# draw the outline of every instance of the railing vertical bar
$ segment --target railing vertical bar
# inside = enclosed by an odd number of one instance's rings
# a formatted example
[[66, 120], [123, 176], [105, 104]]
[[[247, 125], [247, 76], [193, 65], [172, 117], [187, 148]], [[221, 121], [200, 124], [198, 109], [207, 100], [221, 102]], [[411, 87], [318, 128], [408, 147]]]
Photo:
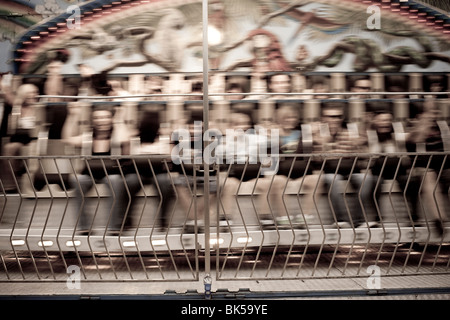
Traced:
[[[169, 255], [170, 258], [178, 279], [181, 279], [180, 274], [175, 261], [173, 255], [168, 238], [169, 229], [168, 227], [165, 233], [165, 240]], [[160, 202], [159, 209], [157, 213], [161, 214], [162, 202], [163, 201], [162, 196], [161, 190], [160, 189], [157, 191], [161, 194], [160, 195], [162, 201]], [[156, 222], [158, 218], [159, 217], [155, 216], [154, 223], [152, 229], [152, 235], [154, 231], [155, 230]], [[196, 185], [195, 170], [194, 171], [194, 185]], [[154, 174], [154, 171], [152, 167], [152, 174]], [[156, 175], [154, 175], [155, 181], [156, 179]]]
[[[239, 212], [239, 214], [241, 218], [245, 233], [248, 240], [248, 235], [249, 235], [247, 227], [244, 216], [242, 213], [241, 207], [239, 204], [238, 196], [242, 183], [242, 179], [240, 180], [238, 188], [236, 192], [236, 201]], [[244, 243], [244, 247], [242, 249], [242, 253], [241, 258], [239, 261], [239, 265], [236, 271], [236, 275], [234, 276], [237, 276], [237, 270], [240, 270], [248, 245], [248, 241]], [[247, 160], [242, 177], [243, 179], [245, 172], [245, 171], [248, 167], [249, 159], [247, 159]], [[253, 275], [254, 269], [258, 260], [259, 259], [255, 259], [255, 263], [253, 265], [252, 272], [251, 270], [251, 275]], [[253, 193], [256, 187], [256, 182], [253, 188], [252, 196], [253, 198]], [[259, 172], [258, 175], [259, 177]]]
[[[217, 273], [216, 276], [216, 280], [219, 280], [222, 276], [224, 272], [226, 264], [227, 264], [228, 258], [231, 252], [232, 243], [234, 238], [234, 236], [232, 228], [228, 228], [230, 229], [230, 242], [228, 246], [224, 256], [222, 265], [220, 269]], [[222, 194], [227, 182], [229, 178], [229, 176], [232, 166], [231, 162], [228, 166], [228, 167], [224, 181], [222, 185], [218, 183], [220, 190], [220, 192], [218, 197], [218, 201], [221, 205], [221, 207], [224, 212], [225, 217], [228, 224], [228, 219], [227, 215], [229, 214], [232, 218], [232, 213], [227, 213], [222, 200]], [[218, 260], [217, 267], [219, 267], [219, 263], [220, 261], [218, 256]], [[235, 195], [236, 199], [237, 202], [237, 195]], [[229, 223], [228, 226], [230, 227]], [[219, 170], [220, 172], [220, 167]]]
[[[209, 129], [209, 56], [208, 33], [208, 0], [202, 0], [202, 27], [203, 31], [202, 38], [203, 60], [203, 129], [202, 133]], [[205, 277], [210, 276], [211, 270], [210, 234], [209, 196], [210, 184], [209, 173], [209, 165], [203, 158], [204, 172], [204, 209], [208, 213], [204, 214], [205, 234]], [[206, 140], [205, 143], [204, 147], [206, 147]]]
[[[102, 277], [98, 263], [93, 249], [92, 250], [91, 237], [92, 232], [93, 224], [97, 215], [100, 202], [100, 195], [96, 185], [88, 159], [85, 158], [85, 164], [88, 171], [89, 177], [92, 183], [92, 187], [96, 193], [97, 197], [97, 202], [96, 206], [89, 228], [87, 236], [87, 240], [91, 255], [95, 264], [98, 275], [102, 280]], [[82, 202], [80, 208], [79, 215], [78, 219], [81, 219], [81, 215], [82, 215], [86, 205], [86, 196], [77, 177], [77, 180], [80, 188], [83, 201]], [[105, 236], [102, 237], [103, 243], [109, 257], [109, 253], [106, 245]]]
[[[425, 206], [423, 205], [421, 197], [419, 197], [423, 212], [423, 213], [427, 227], [428, 233], [426, 241], [424, 247], [423, 251], [419, 260], [418, 266], [417, 267], [416, 272], [419, 272], [419, 270], [422, 264], [423, 259], [425, 255], [431, 236], [431, 230], [430, 226], [425, 208]], [[434, 155], [430, 155], [425, 171], [420, 189], [419, 190], [419, 195], [421, 194], [423, 186], [426, 182], [426, 177], [429, 172], [430, 168], [430, 165]]]
[[[186, 187], [190, 194], [190, 202], [185, 215], [183, 224], [182, 231], [186, 230], [186, 225], [189, 218], [189, 214], [193, 208], [194, 211], [194, 242], [196, 245], [198, 242], [198, 235], [197, 212], [197, 203], [194, 198], [196, 197], [196, 185], [195, 181], [191, 189], [190, 183], [185, 170], [183, 163], [180, 163], [180, 167], [184, 178]], [[199, 258], [197, 244], [194, 249], [195, 260], [196, 266], [195, 264], [196, 275], [198, 278], [199, 274]], [[176, 203], [178, 203], [180, 195], [178, 193], [176, 187], [175, 189]], [[183, 242], [183, 231], [180, 235], [180, 241]], [[195, 177], [195, 169], [193, 173]], [[168, 168], [167, 163], [166, 164], [166, 168]], [[172, 185], [173, 181], [171, 177]], [[193, 179], [194, 181], [197, 179]]]
[[[270, 194], [273, 183], [275, 176], [276, 175], [272, 175], [272, 176], [269, 187], [267, 191], [266, 199], [268, 203], [269, 209], [271, 213], [274, 218], [275, 225], [277, 236], [277, 240], [274, 248], [272, 254], [266, 273], [265, 277], [268, 277], [270, 271], [272, 267], [275, 256], [279, 246], [281, 237], [279, 228], [276, 221], [276, 215], [273, 210], [269, 200], [270, 200]], [[260, 172], [261, 170], [261, 165], [260, 167]], [[292, 223], [291, 226], [292, 228]]]
[[[100, 158], [100, 160], [104, 174], [111, 192], [108, 196], [113, 197], [113, 203], [109, 211], [108, 218], [105, 225], [102, 238], [108, 260], [112, 271], [116, 280], [118, 279], [118, 276], [114, 266], [114, 263], [111, 257], [111, 254], [108, 247], [108, 242], [106, 241], [106, 237], [110, 223], [115, 200], [114, 197], [115, 197], [114, 192], [109, 179], [108, 174], [104, 160], [104, 158]], [[98, 213], [101, 201], [101, 195], [97, 187], [96, 182], [92, 175], [93, 182], [93, 186], [97, 194], [97, 203], [93, 219], [92, 220], [90, 228], [89, 235], [90, 236]], [[92, 252], [93, 256], [95, 254]], [[92, 172], [89, 173], [92, 174]]]
[[[14, 181], [16, 187], [19, 193], [19, 202], [16, 215], [15, 215], [9, 238], [9, 242], [11, 245], [18, 266], [23, 280], [26, 278], [21, 265], [20, 260], [14, 245], [13, 244], [13, 238], [14, 233], [18, 220], [23, 201], [23, 199], [20, 194], [20, 189], [18, 185], [17, 181], [14, 176], [14, 171], [11, 163], [11, 159], [7, 159], [7, 163], [10, 171]], [[29, 250], [29, 247], [27, 243], [27, 238], [25, 238], [25, 245], [26, 243]], [[6, 197], [6, 192], [5, 195]]]
[[[80, 201], [80, 208], [77, 213], [75, 222], [71, 238], [72, 244], [75, 244], [75, 236], [77, 227], [79, 223], [80, 218], [82, 209], [84, 205], [85, 199], [84, 193], [81, 190], [81, 186], [78, 179], [76, 170], [73, 164], [73, 162], [71, 158], [70, 161], [69, 161], [74, 178], [77, 185], [80, 190], [80, 194], [81, 198], [80, 199], [76, 199], [76, 201]], [[82, 273], [85, 280], [87, 279], [87, 276], [86, 271], [82, 262], [80, 254], [78, 250], [77, 246], [73, 245], [74, 249], [77, 259], [79, 263], [80, 269]], [[90, 247], [90, 244], [88, 240], [87, 241], [87, 242]], [[94, 260], [95, 262], [95, 258], [94, 256]], [[73, 187], [75, 186], [70, 186]], [[98, 271], [98, 266], [97, 269]]]
[[57, 171], [58, 177], [62, 187], [65, 197], [66, 200], [64, 209], [62, 215], [61, 220], [59, 224], [56, 236], [56, 239], [59, 252], [64, 265], [65, 270], [69, 269], [68, 268], [67, 264], [63, 251], [61, 247], [60, 240], [61, 231], [63, 224], [67, 211], [69, 200], [67, 189], [60, 171], [56, 158], [54, 158], [53, 161], [55, 165], [55, 167]]
[[[44, 236], [47, 226], [51, 212], [52, 206], [53, 208], [54, 199], [53, 194], [49, 185], [45, 170], [44, 169], [42, 165], [42, 160], [38, 158], [38, 162], [41, 169], [42, 170], [46, 185], [48, 188], [50, 196], [50, 205], [45, 219], [44, 224], [41, 235], [41, 242], [43, 250], [53, 278], [53, 279], [57, 280], [54, 272], [44, 241]], [[28, 179], [29, 177], [31, 187], [36, 198], [36, 205], [39, 198], [32, 180], [31, 175], [28, 168], [27, 169], [26, 167]]]
[[289, 261], [295, 242], [296, 238], [293, 223], [292, 225], [291, 220], [288, 208], [286, 204], [285, 198], [287, 187], [289, 183], [290, 179], [297, 157], [295, 155], [292, 161], [284, 187], [281, 196], [284, 208], [289, 220], [293, 237], [292, 241], [289, 248], [281, 274], [281, 277], [283, 277]]
[[[247, 240], [249, 236], [248, 229], [246, 224], [246, 220], [244, 217], [242, 213], [241, 207], [239, 204], [238, 198], [238, 194], [242, 184], [242, 179], [240, 180], [236, 195], [236, 199], [239, 212], [243, 224], [244, 230], [246, 234]], [[239, 262], [239, 267], [239, 271], [244, 257], [247, 250], [248, 245], [248, 241], [246, 241], [242, 249], [242, 253], [241, 258]], [[252, 276], [256, 266], [258, 259], [259, 258], [255, 258], [255, 261], [251, 272], [251, 276]], [[242, 178], [244, 177], [245, 171], [248, 167], [249, 159], [248, 157]], [[255, 189], [256, 185], [256, 182], [252, 193], [252, 200], [253, 198], [253, 193]], [[257, 175], [259, 176], [260, 171]], [[237, 272], [236, 275], [237, 277]]]
[[[193, 174], [193, 185], [192, 190], [190, 187], [190, 189], [192, 193], [191, 203], [194, 207], [194, 220], [195, 222], [194, 227], [194, 231], [196, 243], [197, 243], [198, 239], [199, 229], [198, 221], [199, 217], [197, 193], [198, 193], [197, 186], [197, 169], [194, 165]], [[184, 165], [182, 165], [183, 167], [183, 171], [185, 175], [187, 183], [190, 186], [186, 173], [184, 169]], [[205, 251], [206, 249], [206, 238], [205, 236]], [[206, 229], [204, 232], [206, 233]], [[200, 258], [200, 256], [197, 257]], [[209, 244], [209, 239], [208, 242]]]
[[[255, 204], [254, 194], [255, 194], [257, 183], [258, 183], [261, 170], [261, 167], [260, 167], [252, 190], [251, 197], [252, 206], [255, 213], [255, 215], [259, 225], [259, 230], [261, 233], [261, 241], [258, 247], [252, 269], [250, 275], [250, 277], [252, 277], [256, 269], [257, 264], [260, 258], [260, 256], [265, 239], [265, 234], [263, 228], [264, 228], [261, 222], [260, 217], [261, 217], [260, 212], [259, 213], [257, 207]], [[241, 187], [242, 181], [244, 177], [246, 168], [247, 168], [247, 163], [246, 165], [240, 179], [239, 188]], [[236, 193], [236, 198], [238, 194], [239, 193]], [[237, 198], [236, 199], [238, 202]]]
[[[105, 176], [107, 184], [110, 189], [111, 194], [107, 197], [113, 197], [113, 202], [111, 207], [109, 210], [108, 218], [106, 222], [103, 234], [103, 241], [108, 259], [110, 264], [110, 266], [116, 280], [119, 279], [117, 273], [115, 269], [113, 260], [110, 252], [108, 247], [108, 243], [106, 240], [106, 238], [111, 221], [115, 203], [117, 202], [114, 190], [111, 183], [106, 167], [105, 162], [103, 156], [100, 160]], [[101, 195], [97, 189], [98, 201], [96, 211], [91, 227], [92, 227], [95, 221], [95, 216], [97, 215], [98, 211], [101, 201]], [[94, 184], [95, 187], [95, 181]]]
[[[350, 247], [347, 258], [344, 264], [344, 268], [342, 270], [342, 275], [346, 275], [345, 274], [347, 271], [348, 264], [353, 251], [354, 245], [355, 247], [356, 236], [355, 225], [354, 227], [353, 219], [351, 219], [351, 225], [353, 232], [353, 239], [351, 244]], [[358, 196], [358, 200], [360, 204], [361, 203], [360, 198], [360, 196]], [[346, 207], [348, 213], [349, 211], [349, 209], [347, 204]], [[370, 240], [370, 236], [368, 242], [368, 244]], [[358, 191], [358, 195], [359, 193], [361, 191]], [[362, 259], [361, 262], [362, 264]]]
[[[236, 192], [236, 200], [237, 208], [243, 224], [244, 228], [246, 227], [245, 225], [245, 221], [238, 198], [239, 193], [245, 173], [247, 169], [249, 160], [247, 159], [245, 164], [244, 167]], [[240, 256], [240, 258], [237, 266], [235, 275], [233, 276], [236, 278], [239, 272], [246, 252], [247, 244], [242, 248], [241, 258]], [[255, 188], [258, 181], [257, 177], [251, 196], [252, 197], [253, 197]], [[258, 173], [258, 177], [259, 177], [260, 170]], [[256, 261], [255, 259], [255, 263], [256, 265]]]
[[[165, 233], [165, 237], [170, 256], [173, 262], [176, 271], [179, 278], [180, 278], [176, 264], [173, 258], [172, 251], [169, 246], [169, 232], [175, 212], [175, 206], [174, 206], [170, 215], [168, 222], [167, 229]], [[150, 163], [153, 176], [157, 186], [159, 195], [161, 200], [159, 205], [159, 209], [158, 211], [160, 215], [165, 214], [167, 213], [161, 211], [162, 205], [164, 200], [163, 197], [164, 196], [161, 191], [161, 189], [157, 180], [155, 171], [154, 170], [153, 165]], [[191, 273], [192, 274], [193, 274], [195, 279], [195, 273], [194, 273], [190, 262], [188, 258], [187, 259], [186, 251], [184, 245], [182, 241], [180, 241], [183, 249], [183, 252], [185, 252], [186, 260], [190, 269]], [[172, 186], [175, 190], [175, 187], [172, 178], [169, 173], [170, 172], [168, 164], [167, 165], [167, 160], [164, 160], [164, 164], [170, 178]], [[166, 202], [169, 199], [165, 199]]]
[[[308, 236], [304, 250], [300, 260], [296, 275], [296, 277], [298, 277], [300, 272], [303, 265], [304, 260], [310, 243], [311, 237], [310, 227], [305, 216], [304, 211], [302, 208], [300, 200], [300, 195], [302, 188], [303, 187], [305, 178], [309, 170], [311, 162], [311, 157], [309, 157], [308, 160], [299, 188], [297, 192], [297, 199], [298, 203], [302, 216], [302, 217], [305, 222], [306, 231]], [[316, 191], [320, 183], [320, 179], [317, 179], [317, 182], [315, 187], [314, 187], [312, 199], [316, 209], [318, 216], [317, 204], [316, 206], [315, 197]]]
[[[433, 191], [433, 196], [437, 207], [439, 218], [443, 224], [445, 220], [441, 211], [439, 207], [439, 204], [436, 195], [437, 190], [438, 192], [438, 188], [439, 182], [442, 176], [447, 160], [448, 155], [445, 155], [438, 175], [436, 180], [436, 184]], [[445, 235], [446, 234], [442, 233], [440, 242], [432, 265], [432, 269], [430, 270], [434, 271], [437, 261], [439, 255], [442, 247]], [[439, 192], [441, 192], [440, 189]]]
[[[219, 164], [216, 163], [214, 166], [217, 182], [216, 180], [216, 192], [215, 196], [216, 200], [216, 207], [215, 211], [216, 215], [216, 225], [217, 227], [216, 230], [218, 240], [220, 237], [220, 223], [221, 203], [220, 198], [221, 192], [220, 188], [221, 184], [220, 175]], [[220, 252], [220, 244], [218, 243], [216, 247], [215, 254], [215, 271], [216, 277], [214, 278], [218, 279], [219, 274]], [[228, 232], [232, 233], [230, 225], [224, 213], [225, 220], [227, 223], [228, 228]]]
[[[155, 215], [153, 218], [151, 229], [149, 236], [149, 242], [152, 249], [152, 252], [159, 271], [161, 275], [162, 279], [165, 279], [164, 272], [158, 257], [157, 250], [155, 250], [152, 238], [154, 233], [158, 214], [160, 214], [160, 211], [162, 207], [162, 203], [163, 201], [159, 187], [159, 185], [156, 181], [157, 189], [157, 190], [160, 196], [160, 200], [157, 207]], [[147, 159], [148, 165], [151, 170], [152, 174], [152, 177], [156, 178], [154, 174], [153, 166], [152, 165], [150, 159]], [[145, 208], [145, 206], [142, 210], [143, 213]]]
[[[139, 259], [142, 268], [145, 276], [148, 281], [149, 277], [146, 266], [141, 253], [140, 246], [137, 240], [137, 235], [140, 229], [142, 221], [143, 214], [145, 211], [148, 196], [143, 183], [142, 180], [138, 167], [137, 167], [135, 159], [131, 159], [134, 169], [136, 173], [140, 188], [143, 192], [144, 198], [144, 202], [142, 210], [140, 210], [140, 212], [137, 223], [137, 226], [133, 236], [133, 239]], [[130, 194], [130, 201], [136, 201], [135, 199], [133, 200], [133, 195]], [[128, 207], [128, 211], [129, 210], [131, 203], [129, 203]], [[129, 194], [129, 189], [127, 185], [128, 192]], [[150, 160], [148, 160], [149, 162], [150, 164]]]
[[[393, 251], [392, 256], [390, 263], [386, 272], [386, 274], [388, 274], [394, 261], [401, 238], [401, 230], [397, 213], [393, 200], [392, 195], [392, 191], [394, 186], [393, 182], [390, 187], [390, 189], [388, 195], [392, 210], [396, 221], [397, 227], [399, 233], [396, 244]], [[398, 175], [399, 170], [401, 166], [401, 160], [400, 158], [397, 164], [396, 170], [394, 174], [394, 181], [395, 181]], [[383, 245], [384, 243], [385, 237], [383, 240]]]
[[[407, 196], [407, 190], [414, 174], [415, 164], [416, 166], [418, 156], [416, 154], [413, 161], [411, 165], [410, 171], [405, 186], [403, 194], [404, 200], [405, 198], [405, 203], [408, 209], [408, 213], [409, 215], [410, 221], [413, 227], [413, 238], [409, 247], [403, 266], [401, 270], [401, 274], [403, 274], [407, 265], [409, 258], [411, 254], [416, 236], [415, 222], [413, 218], [410, 210], [408, 205]], [[418, 197], [417, 202], [420, 198], [420, 191], [419, 189], [417, 196]], [[413, 206], [414, 208], [414, 204], [412, 204]], [[416, 212], [414, 212], [415, 216]]]
[[[121, 249], [123, 258], [129, 274], [131, 279], [134, 279], [133, 276], [131, 269], [128, 262], [128, 259], [124, 250], [121, 238], [128, 213], [129, 203], [126, 210], [123, 214], [123, 216], [118, 236], [118, 241], [120, 249]], [[120, 159], [116, 159], [116, 165], [118, 166], [122, 180], [123, 185], [124, 184], [127, 194], [128, 197], [130, 197], [130, 193], [124, 176], [121, 164], [119, 160]], [[116, 192], [111, 184], [110, 178], [109, 177], [107, 173], [108, 181], [111, 186], [112, 194], [115, 200], [113, 206], [117, 205], [117, 201], [121, 201], [120, 196], [121, 198], [121, 194], [117, 195]]]
[[[377, 256], [375, 261], [375, 265], [378, 265], [378, 262], [380, 258], [386, 239], [386, 230], [384, 224], [383, 216], [381, 213], [379, 205], [378, 190], [380, 186], [380, 181], [384, 181], [383, 176], [386, 165], [387, 164], [388, 156], [385, 156], [383, 162], [376, 184], [373, 191], [373, 200], [375, 205], [376, 213], [377, 216], [380, 222], [381, 227], [383, 231], [383, 238], [379, 248]], [[386, 275], [389, 271], [389, 267], [386, 273]], [[392, 180], [395, 181], [395, 179]]]
[[[36, 198], [37, 200], [37, 197], [34, 189], [34, 199], [35, 197], [34, 205], [32, 210], [30, 219], [26, 232], [25, 239], [30, 256], [37, 275], [38, 279], [41, 280], [41, 276], [40, 274], [30, 246], [28, 241], [32, 222], [33, 222], [35, 214], [36, 214], [37, 203]], [[16, 185], [21, 199], [21, 204], [23, 200], [23, 195], [22, 190], [20, 190], [19, 184], [14, 174], [13, 174]], [[29, 174], [25, 159], [22, 159], [23, 164], [27, 172], [27, 174]], [[14, 172], [12, 166], [11, 168], [11, 172]], [[42, 237], [41, 240], [42, 242]]]
[[[361, 184], [360, 189], [358, 193], [358, 198], [359, 202], [358, 202], [361, 207], [362, 212], [366, 225], [366, 227], [368, 235], [364, 254], [361, 260], [360, 269], [362, 266], [362, 262], [364, 261], [372, 239], [372, 231], [370, 227], [368, 222], [368, 218], [365, 206], [361, 196], [361, 194], [366, 186], [367, 180], [370, 168], [370, 164], [373, 157], [369, 157], [369, 159], [367, 163], [367, 166], [364, 173], [363, 180]], [[353, 241], [355, 241], [356, 237], [356, 232], [354, 228], [354, 236]], [[371, 186], [372, 181], [369, 181], [370, 187], [372, 187], [372, 184]], [[377, 265], [377, 259], [374, 264]]]
[[[356, 233], [354, 224], [352, 216], [348, 206], [347, 195], [348, 188], [351, 183], [352, 176], [359, 158], [355, 157], [353, 161], [352, 167], [348, 176], [345, 187], [343, 191], [343, 200], [346, 210], [346, 212], [349, 218], [350, 224], [354, 234], [354, 239]], [[335, 259], [335, 257], [337, 253], [342, 236], [340, 230], [340, 228], [338, 224], [336, 224], [338, 231], [338, 236], [336, 245], [331, 259], [330, 260], [329, 266], [327, 272], [327, 276], [329, 276], [330, 271]], [[341, 162], [338, 163], [338, 168], [340, 167], [339, 166]], [[361, 264], [362, 262], [364, 258], [362, 258], [361, 260]], [[336, 171], [336, 174], [338, 174], [338, 171]], [[358, 275], [359, 273], [359, 268], [358, 270]]]
[[[334, 261], [334, 257], [337, 251], [338, 245], [342, 236], [339, 224], [338, 223], [337, 217], [334, 206], [333, 206], [331, 198], [331, 193], [333, 192], [333, 188], [336, 182], [336, 179], [339, 173], [339, 170], [342, 162], [342, 158], [339, 158], [338, 164], [337, 164], [332, 182], [329, 188], [328, 195], [332, 210], [332, 214], [336, 224], [336, 229], [338, 234], [336, 246], [335, 250], [333, 253], [326, 276], [327, 275], [328, 277], [331, 266]], [[353, 223], [351, 216], [349, 214], [347, 201], [346, 196], [347, 190], [352, 172], [354, 167], [354, 163], [353, 165], [347, 181], [346, 182], [345, 187], [342, 194], [343, 199], [342, 199], [345, 206], [347, 214], [350, 218], [350, 222]], [[314, 271], [316, 270], [318, 262], [323, 250], [324, 244], [326, 241], [326, 235], [325, 233], [319, 252], [315, 267], [314, 266]]]
[[[321, 245], [319, 250], [317, 256], [311, 275], [313, 277], [319, 261], [322, 250], [323, 249], [326, 237], [326, 232], [325, 230], [323, 221], [320, 215], [321, 214], [318, 215], [322, 231], [323, 236]], [[334, 220], [337, 221], [333, 206], [330, 199], [330, 196], [332, 185], [331, 186], [327, 186], [329, 189], [327, 193], [328, 193], [328, 202], [330, 205], [331, 211], [334, 217]], [[325, 167], [326, 159], [323, 159], [322, 166], [320, 174], [322, 174], [323, 171]], [[339, 165], [340, 161], [338, 164], [338, 168], [340, 166]], [[334, 183], [334, 178], [333, 181]]]
[[[2, 224], [5, 211], [6, 211], [7, 200], [7, 196], [4, 185], [2, 179], [0, 179], [0, 186], [3, 198], [4, 198], [4, 201], [2, 201], [2, 207], [0, 213], [0, 225]], [[8, 280], [11, 280], [6, 263], [6, 262], [0, 250], [0, 256], [4, 270], [5, 270], [5, 274]]]

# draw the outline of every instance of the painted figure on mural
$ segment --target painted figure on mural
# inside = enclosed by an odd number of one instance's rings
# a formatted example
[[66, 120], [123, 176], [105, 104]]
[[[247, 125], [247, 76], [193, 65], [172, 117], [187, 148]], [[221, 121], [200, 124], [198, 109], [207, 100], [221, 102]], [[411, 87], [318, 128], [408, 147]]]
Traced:
[[[433, 61], [450, 64], [448, 40], [444, 34], [428, 32], [418, 23], [411, 24], [396, 14], [382, 15], [382, 29], [368, 30], [367, 22], [370, 17], [363, 5], [346, 5], [345, 1], [325, 3], [305, 0], [285, 1], [216, 0], [209, 3], [208, 38], [210, 68], [214, 70], [235, 70], [244, 66], [257, 72], [278, 71], [315, 71], [324, 67], [340, 71], [364, 71], [398, 72], [407, 64], [419, 69], [428, 69], [434, 66]], [[50, 45], [42, 46], [47, 36], [45, 31], [40, 35], [41, 41], [32, 41], [34, 50], [21, 50], [14, 59], [20, 73], [44, 73], [49, 60], [39, 61], [46, 53], [63, 47], [70, 51], [74, 59], [67, 68], [93, 60], [98, 60], [96, 73], [143, 67], [148, 71], [202, 71], [202, 32], [201, 1], [193, 1], [182, 5], [173, 1], [164, 1], [164, 5], [149, 2], [132, 8], [125, 8], [113, 23], [104, 17], [114, 13], [108, 12], [102, 15], [98, 13], [95, 24], [82, 22], [82, 28], [66, 30], [63, 37], [54, 35]], [[17, 48], [22, 49], [24, 42], [31, 40], [25, 36], [18, 40]], [[47, 24], [51, 28], [58, 28], [58, 21], [50, 19]], [[353, 61], [344, 57], [348, 55], [354, 55]]]
[[242, 67], [250, 67], [255, 72], [284, 71], [292, 71], [291, 67], [289, 63], [285, 58], [282, 52], [282, 47], [277, 37], [272, 33], [263, 29], [258, 29], [250, 32], [247, 37], [242, 43], [247, 40], [251, 40], [253, 58], [248, 60], [239, 61], [225, 69], [229, 71]]
[[409, 31], [390, 32], [382, 31], [381, 32], [400, 37], [408, 37], [414, 39], [421, 46], [422, 50], [416, 50], [415, 48], [407, 46], [398, 46], [388, 51], [383, 52], [379, 45], [372, 39], [362, 38], [358, 36], [348, 36], [342, 39], [333, 46], [325, 55], [314, 58], [314, 61], [308, 65], [304, 65], [305, 69], [312, 70], [321, 65], [332, 68], [336, 66], [343, 60], [346, 53], [350, 53], [355, 55], [353, 62], [353, 70], [359, 72], [364, 72], [371, 68], [384, 72], [398, 72], [406, 65], [413, 64], [423, 68], [428, 68], [433, 61], [437, 60], [450, 63], [450, 57], [446, 55], [435, 52], [433, 52], [431, 42], [427, 35], [414, 33]]

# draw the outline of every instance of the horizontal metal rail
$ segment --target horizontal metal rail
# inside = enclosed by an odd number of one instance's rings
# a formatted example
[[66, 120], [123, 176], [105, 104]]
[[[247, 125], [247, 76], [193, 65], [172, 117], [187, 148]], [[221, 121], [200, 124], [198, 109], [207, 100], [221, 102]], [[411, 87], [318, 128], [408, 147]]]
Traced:
[[[344, 95], [353, 96], [363, 96], [378, 95], [395, 96], [402, 95], [406, 96], [413, 95], [433, 95], [440, 96], [449, 95], [450, 92], [380, 92], [348, 92], [345, 91], [341, 92], [297, 92], [283, 93], [261, 92], [253, 92], [239, 93], [239, 95], [246, 96], [288, 96], [340, 96]], [[110, 96], [81, 96], [59, 95], [39, 95], [38, 98], [50, 98], [73, 99], [90, 99], [94, 100], [103, 99], [115, 99], [113, 100], [121, 99], [140, 98], [163, 97], [183, 97], [202, 96], [202, 93], [182, 93], [178, 94], [170, 93], [165, 94], [140, 94], [132, 95]], [[235, 96], [237, 93], [217, 93], [209, 92], [207, 96]]]

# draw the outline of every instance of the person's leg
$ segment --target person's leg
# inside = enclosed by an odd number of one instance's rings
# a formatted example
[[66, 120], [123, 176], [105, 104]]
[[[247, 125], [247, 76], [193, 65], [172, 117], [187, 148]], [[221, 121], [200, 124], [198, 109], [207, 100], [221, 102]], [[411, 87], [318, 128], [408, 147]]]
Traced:
[[357, 226], [365, 222], [374, 222], [371, 214], [375, 207], [373, 195], [373, 192], [376, 179], [372, 174], [368, 173], [356, 173], [351, 175], [350, 180], [353, 187], [357, 193], [357, 199], [355, 207], [351, 209], [351, 215], [353, 219], [354, 226]]
[[107, 208], [109, 216], [108, 215], [109, 220], [108, 229], [112, 231], [117, 231], [121, 229], [124, 219], [128, 213], [126, 204], [129, 199], [128, 194], [125, 187], [125, 182], [120, 174], [112, 174], [102, 179], [102, 183], [107, 184], [110, 193], [107, 199]]
[[283, 192], [286, 187], [288, 181], [286, 176], [280, 175], [271, 176], [263, 177], [259, 178], [257, 184], [257, 191], [260, 193], [259, 200], [262, 204], [261, 207], [267, 204], [270, 212], [274, 214], [275, 219], [279, 219], [287, 221], [287, 213], [285, 208], [284, 201]]
[[222, 186], [220, 194], [220, 199], [221, 205], [219, 206], [221, 210], [223, 210], [225, 216], [228, 221], [232, 221], [234, 225], [238, 225], [238, 224], [242, 223], [239, 207], [238, 200], [238, 196], [237, 194], [240, 184], [238, 179], [234, 177], [227, 177]]
[[[17, 192], [18, 186], [20, 189], [20, 182], [19, 178], [23, 172], [23, 159], [2, 159], [0, 162], [1, 168], [0, 172], [1, 186], [5, 192]], [[8, 157], [14, 157], [20, 155], [23, 144], [18, 142], [12, 142], [4, 145], [3, 150], [3, 156]]]
[[323, 186], [321, 182], [320, 175], [314, 173], [312, 174], [308, 174], [298, 179], [299, 187], [298, 191], [301, 196], [301, 207], [300, 214], [298, 217], [300, 221], [303, 219], [307, 222], [312, 222], [318, 219], [318, 213], [316, 209], [316, 204], [317, 194], [321, 195], [323, 192]]
[[339, 174], [329, 173], [325, 173], [322, 180], [327, 191], [327, 195], [333, 216], [333, 220], [335, 219], [337, 223], [344, 222], [349, 222], [349, 216], [345, 205], [343, 196], [342, 191], [342, 186], [343, 176]]
[[161, 199], [160, 200], [160, 211], [158, 219], [161, 227], [165, 228], [169, 227], [169, 223], [171, 219], [169, 210], [171, 205], [171, 202], [174, 198], [174, 186], [170, 177], [168, 173], [158, 173], [155, 178], [157, 185], [157, 189], [159, 190]]
[[397, 178], [397, 180], [403, 193], [404, 200], [407, 207], [408, 218], [414, 223], [419, 220], [419, 211], [418, 200], [420, 196], [419, 193], [422, 179], [419, 173], [420, 168], [413, 168], [413, 172], [409, 174], [399, 175]]
[[134, 211], [136, 206], [137, 194], [145, 183], [144, 177], [139, 178], [139, 175], [132, 173], [134, 174], [127, 174], [125, 177], [126, 184], [126, 188], [123, 193], [124, 199], [123, 199], [126, 209], [127, 213], [125, 219], [124, 228], [128, 228], [132, 227], [132, 214]]
[[439, 183], [437, 180], [437, 176], [436, 172], [432, 170], [428, 170], [425, 175], [423, 185], [422, 191], [423, 203], [426, 204], [426, 212], [429, 216], [429, 221], [436, 227], [439, 234], [442, 235], [444, 231], [443, 226], [443, 218], [445, 210], [445, 202], [441, 188]]
[[88, 175], [71, 175], [69, 178], [69, 183], [71, 188], [75, 189], [75, 195], [76, 199], [75, 206], [75, 211], [78, 222], [76, 229], [83, 231], [87, 231], [91, 226], [92, 222], [89, 222], [86, 211], [85, 212], [86, 201], [85, 194], [90, 190], [93, 185], [93, 179]]

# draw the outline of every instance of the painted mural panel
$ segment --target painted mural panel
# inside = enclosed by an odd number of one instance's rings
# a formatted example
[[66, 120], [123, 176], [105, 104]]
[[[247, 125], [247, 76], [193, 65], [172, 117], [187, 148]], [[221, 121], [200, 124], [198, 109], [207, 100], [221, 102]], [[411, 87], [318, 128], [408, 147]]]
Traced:
[[[258, 0], [214, 0], [209, 2], [209, 61], [211, 70], [250, 70], [256, 72], [279, 71], [379, 72], [450, 71], [450, 26], [448, 16], [442, 11], [409, 1], [370, 1], [348, 0], [342, 1], [320, 0], [310, 1]], [[1, 7], [15, 12], [19, 9], [31, 11], [35, 20], [24, 22], [21, 28], [30, 27], [17, 41], [12, 50], [13, 55], [8, 59], [16, 73], [45, 73], [47, 64], [56, 57], [65, 61], [62, 73], [77, 73], [79, 63], [89, 65], [96, 72], [130, 73], [175, 71], [188, 72], [202, 72], [202, 1], [196, 0], [177, 1], [173, 0], [146, 1], [136, 0], [120, 1], [96, 0], [80, 4], [74, 1], [45, 0], [36, 2], [34, 9], [20, 1], [0, 2]], [[3, 38], [12, 41], [12, 25], [2, 25]], [[40, 16], [45, 19], [38, 24], [31, 26]], [[78, 5], [69, 10], [69, 5]]]

